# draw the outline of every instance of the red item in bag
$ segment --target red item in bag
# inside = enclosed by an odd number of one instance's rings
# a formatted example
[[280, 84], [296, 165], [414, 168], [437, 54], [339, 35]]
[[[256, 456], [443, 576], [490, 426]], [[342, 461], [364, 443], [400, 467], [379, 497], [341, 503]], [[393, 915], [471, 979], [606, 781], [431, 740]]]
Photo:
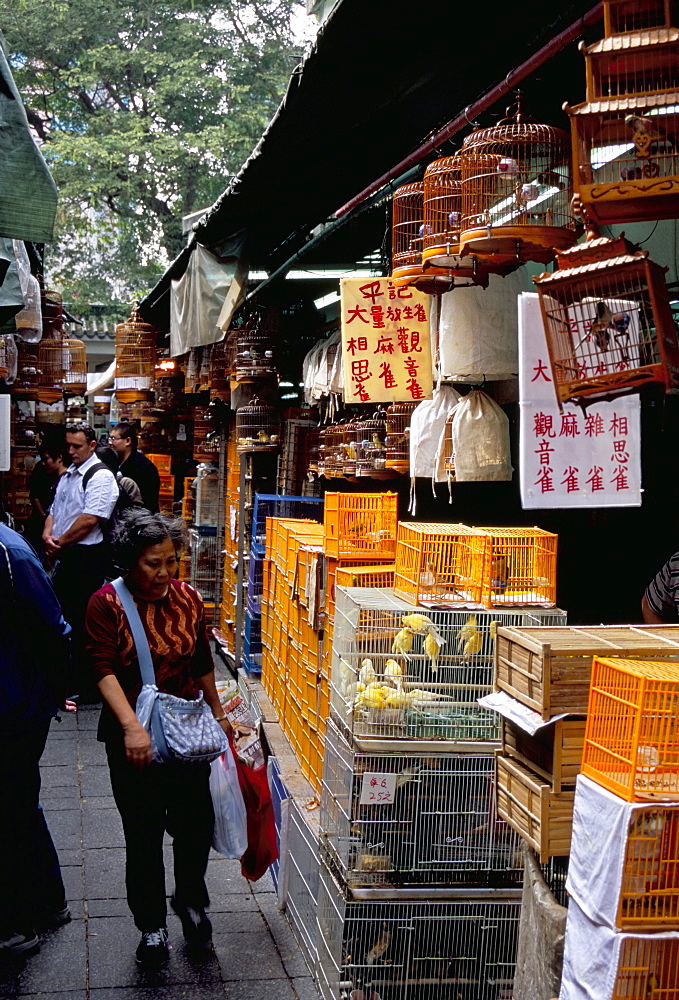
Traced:
[[271, 864], [276, 861], [279, 855], [277, 843], [273, 805], [269, 788], [266, 765], [256, 769], [247, 766], [234, 752], [239, 782], [247, 813], [247, 831], [248, 847], [241, 860], [241, 871], [244, 877], [256, 882], [265, 874]]

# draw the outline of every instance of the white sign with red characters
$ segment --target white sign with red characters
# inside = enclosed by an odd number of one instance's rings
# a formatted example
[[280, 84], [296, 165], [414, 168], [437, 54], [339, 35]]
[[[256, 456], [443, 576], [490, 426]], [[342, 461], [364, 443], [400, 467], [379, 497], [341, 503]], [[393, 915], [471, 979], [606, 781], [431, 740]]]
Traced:
[[359, 805], [389, 805], [394, 804], [397, 778], [397, 773], [371, 772], [364, 772], [362, 779], [361, 792]]
[[341, 279], [342, 349], [344, 377], [344, 398], [346, 403], [419, 401], [431, 398], [433, 386], [429, 318], [429, 295], [409, 287], [394, 287], [391, 278]]
[[572, 402], [558, 406], [537, 293], [521, 293], [519, 299], [520, 478], [522, 505], [524, 509], [579, 507], [641, 506], [640, 415], [640, 400], [637, 394], [623, 396], [611, 401], [593, 403], [584, 409]]

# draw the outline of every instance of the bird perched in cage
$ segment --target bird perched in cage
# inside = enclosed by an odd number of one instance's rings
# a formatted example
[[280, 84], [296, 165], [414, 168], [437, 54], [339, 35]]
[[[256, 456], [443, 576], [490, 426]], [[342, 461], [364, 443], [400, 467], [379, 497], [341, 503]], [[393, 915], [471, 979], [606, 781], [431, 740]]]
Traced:
[[356, 521], [348, 528], [348, 533], [355, 537], [359, 537], [363, 536], [366, 532], [366, 526], [362, 522]]
[[384, 678], [389, 681], [395, 684], [395, 686], [400, 688], [401, 680], [403, 676], [403, 670], [399, 663], [393, 659], [387, 659], [384, 670]]
[[420, 574], [419, 581], [420, 587], [425, 590], [432, 590], [437, 586], [438, 580], [435, 567], [431, 562], [427, 562], [425, 571]]
[[391, 652], [395, 654], [407, 655], [412, 649], [414, 633], [410, 628], [403, 628], [394, 638], [392, 645]]
[[401, 619], [403, 626], [415, 632], [426, 632], [431, 627], [433, 627], [433, 622], [428, 616], [418, 613], [410, 613], [412, 614], [404, 615]]
[[376, 673], [371, 659], [365, 657], [362, 661], [359, 673], [359, 681], [363, 684], [367, 686], [376, 679]]
[[483, 635], [480, 630], [476, 630], [465, 642], [463, 650], [463, 661], [466, 662], [473, 656], [479, 654], [483, 645]]
[[607, 353], [610, 341], [610, 330], [612, 325], [613, 315], [608, 305], [603, 301], [596, 302], [596, 318], [592, 324], [589, 331], [589, 335], [593, 336], [597, 349], [602, 353]]
[[366, 963], [369, 967], [381, 959], [387, 951], [391, 943], [392, 935], [388, 928], [387, 922], [383, 922], [380, 934], [377, 940], [368, 951], [366, 958]]
[[372, 446], [378, 450], [383, 450], [385, 446], [384, 445], [377, 434], [375, 433], [372, 438]]
[[352, 441], [344, 445], [347, 452], [347, 454], [350, 459], [355, 461], [359, 459], [359, 451], [357, 443]]
[[657, 149], [653, 149], [654, 143], [662, 142], [667, 144], [670, 149], [674, 147], [674, 143], [661, 124], [658, 116], [640, 116], [630, 114], [625, 117], [625, 123], [632, 132], [632, 140], [636, 148], [637, 155], [641, 157], [651, 156]]
[[493, 553], [491, 563], [491, 587], [493, 591], [500, 592], [504, 592], [507, 587], [509, 576], [509, 572], [507, 556], [495, 553]]
[[260, 444], [270, 444], [270, 437], [265, 431], [261, 430], [257, 433], [257, 438]]
[[471, 615], [457, 633], [456, 638], [457, 649], [461, 650], [464, 646], [467, 640], [471, 638], [476, 633], [478, 625], [477, 619], [475, 615]]
[[440, 650], [445, 642], [432, 627], [428, 632], [424, 640], [423, 646], [424, 650], [431, 662], [431, 669], [436, 673], [438, 670], [438, 661]]

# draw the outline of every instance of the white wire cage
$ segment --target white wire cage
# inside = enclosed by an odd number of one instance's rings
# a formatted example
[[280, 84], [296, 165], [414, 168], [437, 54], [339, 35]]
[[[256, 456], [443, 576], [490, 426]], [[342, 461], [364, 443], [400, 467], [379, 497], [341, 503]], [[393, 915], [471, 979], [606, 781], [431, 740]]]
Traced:
[[330, 705], [333, 721], [348, 738], [363, 740], [461, 740], [482, 741], [499, 739], [499, 716], [479, 706], [477, 700], [492, 690], [496, 628], [502, 625], [525, 626], [566, 624], [566, 613], [558, 609], [447, 611], [424, 609], [395, 598], [390, 590], [337, 587], [333, 640]]
[[318, 836], [302, 814], [294, 799], [290, 799], [287, 826], [287, 838], [283, 868], [285, 908], [288, 919], [307, 965], [313, 971], [317, 961], [317, 904], [320, 860]]
[[208, 527], [195, 527], [190, 530], [190, 541], [191, 563], [190, 582], [193, 587], [199, 591], [204, 601], [213, 602], [218, 601], [217, 556], [217, 541], [216, 528]]
[[494, 752], [463, 751], [418, 752], [418, 744], [395, 743], [391, 752], [367, 753], [357, 751], [348, 744], [331, 721], [326, 728], [324, 764], [321, 793], [321, 848], [336, 866], [345, 882], [351, 886], [453, 883], [476, 885], [521, 884], [523, 868], [520, 837], [495, 813]]
[[200, 463], [197, 468], [195, 483], [195, 498], [194, 521], [195, 525], [216, 527], [218, 522], [219, 506], [219, 468], [214, 464]]
[[326, 865], [321, 864], [318, 903], [318, 983], [324, 1000], [495, 1000], [510, 996], [515, 969], [521, 899], [521, 889], [485, 890], [429, 890], [425, 893], [404, 895], [404, 890], [391, 890], [391, 894], [372, 889], [350, 891], [343, 889]]

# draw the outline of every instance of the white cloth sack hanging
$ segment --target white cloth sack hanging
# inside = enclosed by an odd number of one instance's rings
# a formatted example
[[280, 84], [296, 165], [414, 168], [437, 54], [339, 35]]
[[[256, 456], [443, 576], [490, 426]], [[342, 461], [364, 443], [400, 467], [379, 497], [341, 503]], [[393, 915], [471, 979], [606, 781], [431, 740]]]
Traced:
[[[572, 897], [569, 902], [565, 937], [563, 971], [559, 1000], [611, 1000], [615, 997], [627, 996], [636, 998], [643, 995], [636, 987], [644, 988], [643, 972], [639, 971], [639, 981], [622, 980], [620, 992], [616, 990], [616, 980], [620, 961], [626, 940], [637, 942], [660, 942], [664, 940], [679, 940], [679, 932], [631, 934], [613, 931], [609, 928], [589, 920], [576, 901]], [[654, 990], [653, 995], [666, 995], [658, 992]], [[628, 977], [634, 973], [623, 974]]]
[[457, 406], [452, 424], [452, 434], [456, 482], [491, 481], [510, 481], [513, 473], [510, 451], [509, 420], [497, 403], [481, 390], [472, 390]]
[[452, 386], [440, 385], [434, 388], [431, 400], [425, 400], [416, 407], [411, 416], [409, 436], [410, 442], [410, 464], [411, 488], [410, 513], [416, 514], [415, 487], [415, 479], [419, 477], [441, 482], [446, 480], [447, 476], [440, 468], [439, 455], [440, 444], [445, 428], [446, 421], [450, 413], [458, 404], [461, 397]]
[[534, 289], [530, 273], [538, 273], [542, 268], [531, 270], [523, 266], [505, 278], [491, 274], [487, 289], [476, 286], [455, 289], [442, 295], [439, 328], [439, 366], [441, 379], [459, 382], [472, 382], [505, 380], [515, 377], [518, 371], [518, 326], [516, 298], [520, 292]]
[[238, 257], [225, 260], [216, 256], [200, 244], [196, 244], [184, 274], [180, 279], [171, 281], [170, 307], [170, 353], [173, 358], [186, 353], [189, 349], [218, 342], [224, 338], [224, 322], [228, 322], [228, 311], [224, 313], [225, 302], [230, 301], [231, 315], [242, 293], [242, 263]]

